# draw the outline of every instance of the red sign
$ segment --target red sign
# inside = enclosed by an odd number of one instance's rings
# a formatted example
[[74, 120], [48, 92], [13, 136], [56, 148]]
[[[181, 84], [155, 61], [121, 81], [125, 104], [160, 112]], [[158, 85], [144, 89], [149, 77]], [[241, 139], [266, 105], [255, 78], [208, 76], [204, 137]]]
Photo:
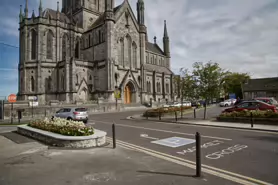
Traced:
[[14, 94], [10, 94], [8, 97], [8, 101], [11, 103], [15, 103], [17, 98], [18, 97]]

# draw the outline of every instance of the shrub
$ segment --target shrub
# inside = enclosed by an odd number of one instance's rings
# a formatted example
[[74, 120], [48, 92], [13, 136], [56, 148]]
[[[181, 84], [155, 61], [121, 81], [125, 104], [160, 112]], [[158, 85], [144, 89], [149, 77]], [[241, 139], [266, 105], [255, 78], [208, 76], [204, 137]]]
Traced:
[[188, 107], [185, 106], [181, 107], [174, 107], [160, 108], [148, 110], [143, 113], [143, 116], [146, 117], [158, 117], [160, 113], [161, 116], [165, 116], [163, 115], [170, 113], [178, 112], [182, 110], [183, 111], [192, 109], [192, 107]]
[[278, 118], [278, 113], [271, 111], [264, 111], [256, 110], [252, 111], [244, 110], [245, 111], [236, 112], [236, 111], [228, 113], [224, 113], [220, 114], [219, 118], [220, 117], [251, 117], [251, 113], [254, 118]]
[[82, 122], [75, 121], [58, 118], [54, 118], [53, 120], [46, 119], [42, 120], [35, 120], [28, 124], [28, 126], [39, 129], [68, 136], [86, 136], [94, 134], [94, 129], [91, 127], [86, 127], [86, 125]]

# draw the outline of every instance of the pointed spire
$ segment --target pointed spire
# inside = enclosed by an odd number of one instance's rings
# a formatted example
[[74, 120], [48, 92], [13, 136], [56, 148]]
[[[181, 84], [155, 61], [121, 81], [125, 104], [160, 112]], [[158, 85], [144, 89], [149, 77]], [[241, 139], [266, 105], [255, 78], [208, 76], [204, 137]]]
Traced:
[[154, 36], [154, 44], [156, 44], [157, 38], [158, 37]]
[[28, 18], [28, 0], [26, 0], [25, 9], [25, 18]]
[[22, 5], [20, 5], [20, 12], [19, 17], [19, 21], [22, 22], [23, 18], [22, 9]]
[[60, 11], [59, 2], [58, 0], [57, 2], [57, 12], [59, 12]]
[[144, 1], [142, 0], [138, 0], [137, 5], [137, 19], [139, 24], [144, 25], [144, 8], [145, 10], [144, 5]]
[[166, 20], [164, 20], [164, 37], [167, 38], [168, 38], [168, 34], [167, 27]]
[[39, 15], [41, 18], [42, 14], [42, 0], [40, 0], [39, 7]]
[[35, 18], [35, 14], [34, 9], [32, 13], [32, 18]]

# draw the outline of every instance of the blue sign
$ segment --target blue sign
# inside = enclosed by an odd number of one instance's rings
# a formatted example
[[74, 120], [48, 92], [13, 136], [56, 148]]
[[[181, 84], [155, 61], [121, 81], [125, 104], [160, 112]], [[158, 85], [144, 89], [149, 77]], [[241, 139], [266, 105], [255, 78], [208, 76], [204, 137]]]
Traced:
[[236, 99], [236, 94], [235, 93], [231, 93], [230, 95], [229, 93], [229, 99]]
[[175, 148], [186, 145], [190, 144], [195, 143], [195, 140], [194, 139], [190, 139], [177, 137], [171, 137], [169, 138], [162, 139], [160, 140], [152, 141], [151, 143], [157, 144], [173, 148]]

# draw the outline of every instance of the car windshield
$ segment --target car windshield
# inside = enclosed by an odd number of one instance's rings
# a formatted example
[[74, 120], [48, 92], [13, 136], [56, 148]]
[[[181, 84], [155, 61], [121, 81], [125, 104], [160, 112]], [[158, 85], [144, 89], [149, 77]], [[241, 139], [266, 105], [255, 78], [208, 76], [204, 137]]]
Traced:
[[80, 112], [86, 112], [87, 110], [87, 108], [76, 108], [75, 111]]

